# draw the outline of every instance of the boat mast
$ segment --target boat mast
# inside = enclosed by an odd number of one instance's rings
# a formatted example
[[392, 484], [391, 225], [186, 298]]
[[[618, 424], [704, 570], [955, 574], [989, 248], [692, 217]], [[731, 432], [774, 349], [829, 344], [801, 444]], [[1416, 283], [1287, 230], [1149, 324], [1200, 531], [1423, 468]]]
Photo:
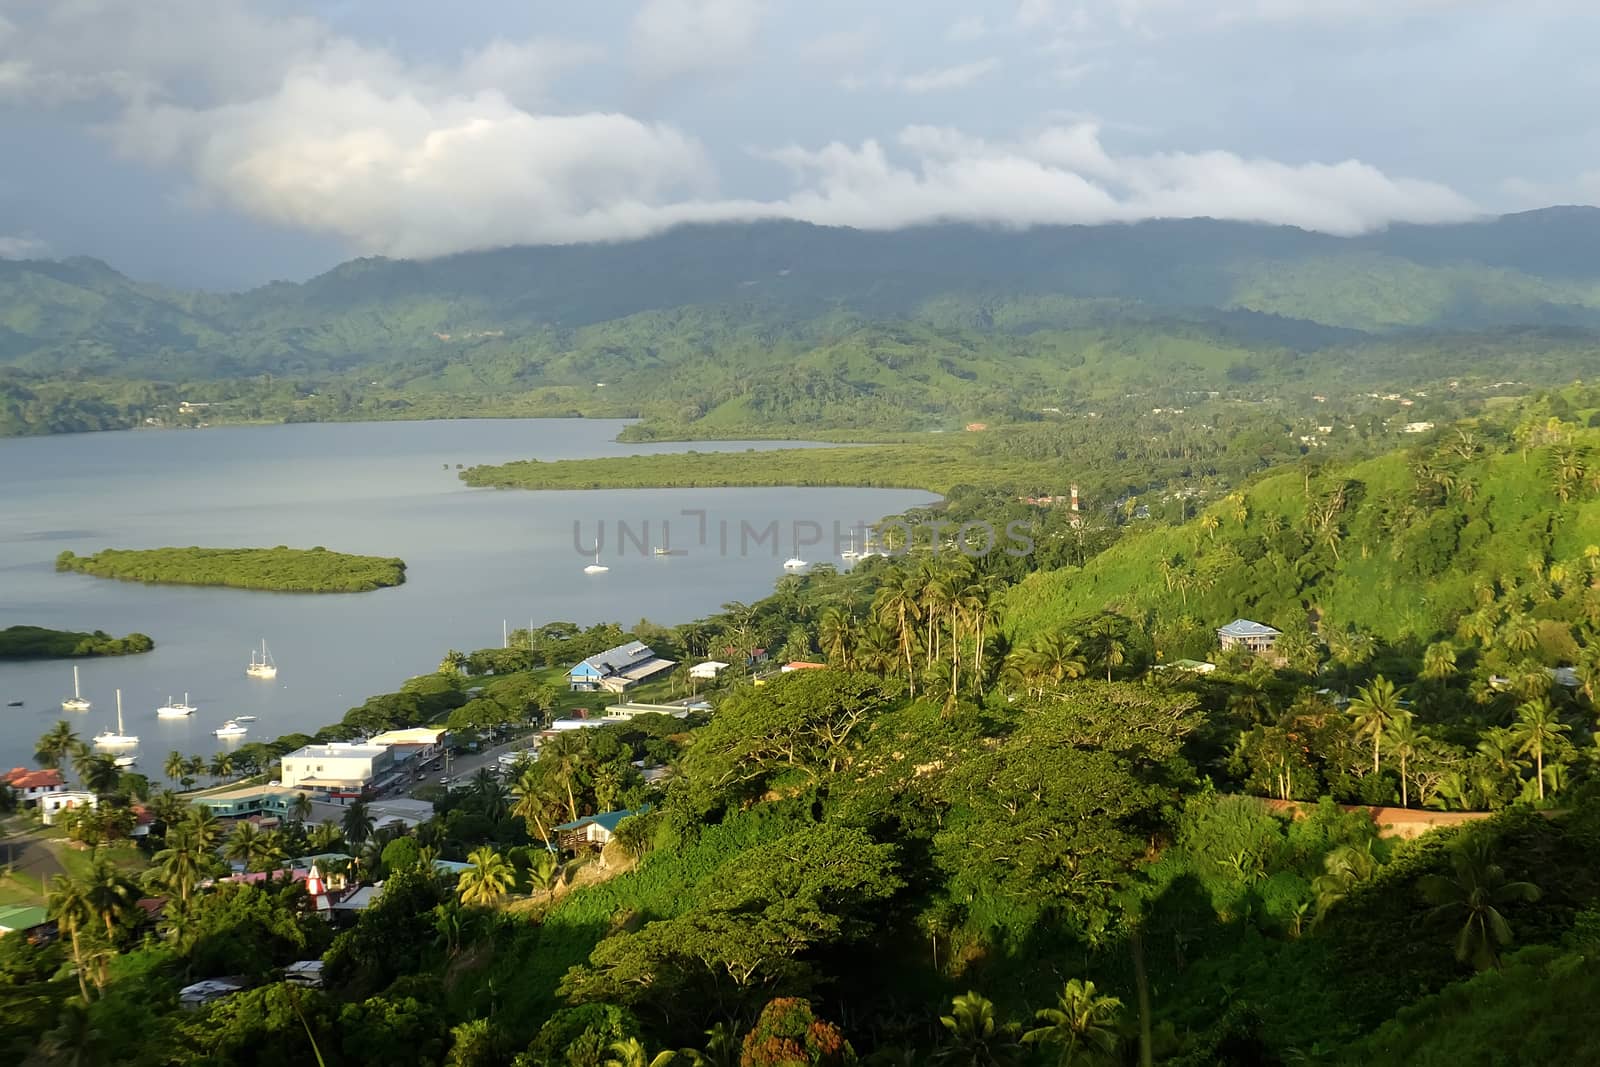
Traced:
[[121, 693], [119, 688], [116, 691], [117, 723], [118, 721], [117, 733], [119, 737], [123, 735], [123, 723]]

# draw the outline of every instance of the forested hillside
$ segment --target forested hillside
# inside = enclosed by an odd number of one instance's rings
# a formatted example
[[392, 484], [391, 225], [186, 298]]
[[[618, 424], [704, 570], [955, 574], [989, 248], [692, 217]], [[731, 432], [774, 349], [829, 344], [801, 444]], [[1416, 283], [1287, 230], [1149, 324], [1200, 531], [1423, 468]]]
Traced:
[[[642, 415], [659, 435], [733, 435], [775, 425], [862, 430], [1034, 415], [1042, 408], [1106, 402], [1133, 394], [1166, 402], [1189, 391], [1365, 390], [1466, 378], [1550, 384], [1593, 374], [1600, 346], [1600, 269], [1582, 253], [1600, 237], [1600, 211], [1561, 209], [1456, 226], [1404, 227], [1354, 240], [1266, 226], [1198, 220], [1006, 231], [943, 225], [881, 234], [787, 223], [687, 227], [631, 244], [506, 249], [423, 261], [355, 260], [302, 284], [278, 283], [242, 294], [182, 293], [136, 283], [95, 260], [0, 262], [0, 433], [213, 421], [536, 414]], [[178, 409], [184, 399], [213, 405], [202, 417]]]

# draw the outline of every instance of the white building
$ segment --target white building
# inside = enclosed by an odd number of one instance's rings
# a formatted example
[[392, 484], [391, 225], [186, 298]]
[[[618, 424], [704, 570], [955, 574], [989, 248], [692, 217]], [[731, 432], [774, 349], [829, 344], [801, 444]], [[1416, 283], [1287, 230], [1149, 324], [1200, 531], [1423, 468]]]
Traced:
[[370, 744], [335, 742], [325, 745], [309, 745], [284, 756], [281, 762], [281, 781], [283, 786], [316, 789], [358, 790], [393, 766], [393, 754], [388, 747]]
[[19, 800], [26, 804], [36, 803], [46, 796], [63, 792], [66, 788], [64, 778], [59, 770], [51, 768], [40, 770], [30, 770], [24, 767], [17, 767], [0, 776], [0, 782], [15, 791]]
[[699, 680], [713, 680], [730, 665], [719, 661], [707, 661], [691, 666], [689, 673], [691, 678]]
[[66, 810], [84, 808], [91, 810], [97, 809], [98, 799], [95, 793], [84, 791], [60, 791], [48, 793], [40, 797], [37, 803], [39, 815], [44, 825], [53, 825], [60, 813]]

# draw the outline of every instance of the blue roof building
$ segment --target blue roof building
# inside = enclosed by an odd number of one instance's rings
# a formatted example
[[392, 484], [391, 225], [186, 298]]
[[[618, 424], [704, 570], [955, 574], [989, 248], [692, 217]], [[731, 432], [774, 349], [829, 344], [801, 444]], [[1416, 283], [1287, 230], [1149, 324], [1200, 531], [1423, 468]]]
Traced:
[[600, 691], [621, 692], [674, 667], [676, 662], [656, 656], [650, 647], [640, 642], [630, 642], [589, 657], [569, 669], [570, 690], [589, 692]]

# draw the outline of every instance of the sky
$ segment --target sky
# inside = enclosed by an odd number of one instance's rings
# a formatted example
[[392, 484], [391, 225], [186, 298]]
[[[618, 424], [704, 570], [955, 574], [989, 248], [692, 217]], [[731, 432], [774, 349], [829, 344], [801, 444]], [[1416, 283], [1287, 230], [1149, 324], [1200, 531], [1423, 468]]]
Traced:
[[354, 255], [426, 257], [504, 245], [635, 239], [684, 222], [780, 218], [880, 230], [948, 220], [1010, 227], [1210, 215], [1354, 235], [1398, 222], [1446, 222], [1558, 203], [1600, 203], [1600, 4], [1593, 0], [762, 0], [342, 0], [0, 0], [0, 258], [96, 256], [139, 279], [212, 289], [308, 277]]

